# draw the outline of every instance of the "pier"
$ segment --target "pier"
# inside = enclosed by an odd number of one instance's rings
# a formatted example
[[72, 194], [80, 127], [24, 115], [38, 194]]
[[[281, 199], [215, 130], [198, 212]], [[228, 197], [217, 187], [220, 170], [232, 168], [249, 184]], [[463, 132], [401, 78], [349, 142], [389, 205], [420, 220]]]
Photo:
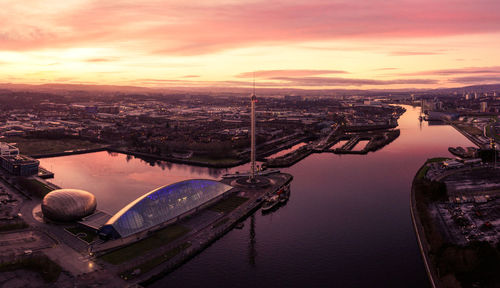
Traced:
[[[274, 159], [268, 159], [266, 163], [262, 165], [270, 168], [285, 167], [289, 167], [313, 153], [322, 153], [324, 152], [338, 154], [366, 154], [382, 148], [390, 143], [400, 136], [400, 132], [399, 128], [394, 130], [388, 130], [364, 132], [352, 133], [335, 136], [331, 134], [316, 144], [312, 144], [306, 145], [290, 153]], [[369, 141], [361, 150], [351, 150], [361, 141]], [[332, 149], [330, 148], [341, 141], [348, 141], [339, 148]]]
[[354, 136], [343, 146], [339, 149], [339, 151], [341, 150], [348, 151], [352, 150], [357, 143], [361, 140], [360, 136]]

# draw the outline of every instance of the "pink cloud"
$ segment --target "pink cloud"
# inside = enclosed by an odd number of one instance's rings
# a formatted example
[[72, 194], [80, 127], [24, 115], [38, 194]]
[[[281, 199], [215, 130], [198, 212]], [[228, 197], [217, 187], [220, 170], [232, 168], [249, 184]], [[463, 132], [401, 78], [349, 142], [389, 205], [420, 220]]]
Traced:
[[[50, 17], [27, 17], [18, 14], [14, 17], [3, 17], [0, 23], [0, 50], [27, 50], [51, 47], [62, 47], [115, 45], [128, 49], [148, 49], [160, 54], [183, 55], [204, 54], [232, 48], [261, 45], [344, 39], [433, 37], [494, 32], [500, 32], [500, 23], [497, 12], [500, 7], [500, 2], [492, 0], [443, 0], [438, 3], [430, 0], [411, 0], [389, 1], [382, 0], [360, 1], [331, 1], [313, 0], [300, 3], [296, 1], [254, 1], [248, 2], [236, 1], [232, 3], [188, 4], [182, 1], [166, 2], [149, 0], [141, 1], [90, 1], [86, 4]], [[4, 8], [8, 14], [9, 7]]]
[[367, 79], [350, 78], [332, 77], [276, 77], [272, 80], [277, 80], [284, 81], [287, 85], [294, 86], [333, 86], [331, 87], [340, 86], [360, 86], [371, 85], [375, 86], [382, 85], [422, 85], [437, 84], [439, 81], [432, 79], [397, 79], [389, 80]]
[[236, 77], [241, 78], [253, 78], [254, 76], [257, 78], [261, 78], [284, 77], [290, 77], [311, 76], [329, 74], [346, 74], [350, 72], [339, 70], [261, 70], [259, 71], [249, 72], [245, 72], [237, 75]]
[[85, 62], [108, 62], [117, 61], [118, 59], [119, 58], [110, 57], [108, 58], [96, 58], [86, 59]]
[[467, 74], [493, 74], [500, 75], [500, 66], [491, 66], [489, 67], [471, 67], [455, 68], [435, 70], [421, 71], [409, 73], [399, 74], [401, 75], [410, 76], [433, 75], [433, 76], [440, 75], [444, 75]]
[[466, 84], [489, 84], [500, 83], [500, 75], [481, 75], [477, 76], [472, 76], [458, 77], [451, 79], [450, 78], [450, 82]]
[[[271, 77], [263, 81], [256, 81], [256, 86], [261, 88], [268, 87], [281, 88], [322, 86], [323, 87], [375, 86], [394, 85], [426, 85], [440, 83], [436, 80], [430, 79], [401, 79], [383, 80], [373, 79], [353, 78], [331, 77]], [[139, 85], [160, 86], [211, 87], [249, 87], [253, 86], [253, 81], [207, 81], [160, 79], [153, 79], [147, 78], [145, 79], [136, 79], [135, 82]]]
[[390, 52], [389, 55], [394, 56], [406, 56], [431, 55], [435, 55], [442, 54], [441, 52], [427, 51], [392, 51], [394, 52]]

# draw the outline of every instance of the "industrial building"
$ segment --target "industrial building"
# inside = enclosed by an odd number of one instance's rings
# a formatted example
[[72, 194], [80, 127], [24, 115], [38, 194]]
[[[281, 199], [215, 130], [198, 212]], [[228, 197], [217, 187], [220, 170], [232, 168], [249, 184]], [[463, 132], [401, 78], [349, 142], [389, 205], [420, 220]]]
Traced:
[[108, 220], [106, 224], [99, 229], [99, 236], [104, 239], [111, 239], [124, 238], [141, 232], [154, 230], [177, 221], [181, 218], [195, 212], [199, 209], [212, 204], [224, 197], [233, 187], [214, 180], [202, 179], [192, 179], [161, 187], [150, 192], [140, 197], [126, 206]]
[[0, 165], [3, 169], [7, 170], [10, 174], [18, 176], [29, 176], [38, 174], [39, 161], [30, 157], [19, 154], [19, 149], [12, 145], [4, 142], [0, 142]]

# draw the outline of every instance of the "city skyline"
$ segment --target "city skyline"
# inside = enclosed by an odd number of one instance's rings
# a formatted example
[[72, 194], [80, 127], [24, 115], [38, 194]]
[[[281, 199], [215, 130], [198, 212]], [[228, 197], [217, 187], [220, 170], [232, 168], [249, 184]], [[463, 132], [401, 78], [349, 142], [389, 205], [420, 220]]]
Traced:
[[201, 4], [182, 3], [174, 1], [118, 1], [106, 2], [81, 0], [62, 3], [58, 1], [2, 1], [0, 37], [0, 75], [3, 83], [30, 84], [58, 83], [69, 84], [101, 84], [155, 87], [251, 87], [254, 70], [257, 87], [375, 89], [459, 87], [468, 85], [500, 83], [500, 64], [496, 52], [500, 46], [500, 25], [496, 13], [500, 4], [494, 1], [440, 1], [439, 5], [432, 1], [371, 1], [367, 3], [343, 1], [291, 1], [270, 3], [262, 1], [217, 1]]

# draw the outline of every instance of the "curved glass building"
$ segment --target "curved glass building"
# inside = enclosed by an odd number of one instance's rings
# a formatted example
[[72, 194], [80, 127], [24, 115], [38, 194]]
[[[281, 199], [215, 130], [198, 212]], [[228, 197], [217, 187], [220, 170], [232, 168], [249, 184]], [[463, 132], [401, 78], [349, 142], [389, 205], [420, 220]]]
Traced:
[[201, 179], [193, 179], [179, 182], [158, 188], [138, 198], [123, 208], [107, 221], [108, 222], [99, 229], [99, 234], [104, 238], [115, 238], [126, 237], [153, 227], [173, 219], [202, 205], [222, 195], [234, 187], [213, 180]]

